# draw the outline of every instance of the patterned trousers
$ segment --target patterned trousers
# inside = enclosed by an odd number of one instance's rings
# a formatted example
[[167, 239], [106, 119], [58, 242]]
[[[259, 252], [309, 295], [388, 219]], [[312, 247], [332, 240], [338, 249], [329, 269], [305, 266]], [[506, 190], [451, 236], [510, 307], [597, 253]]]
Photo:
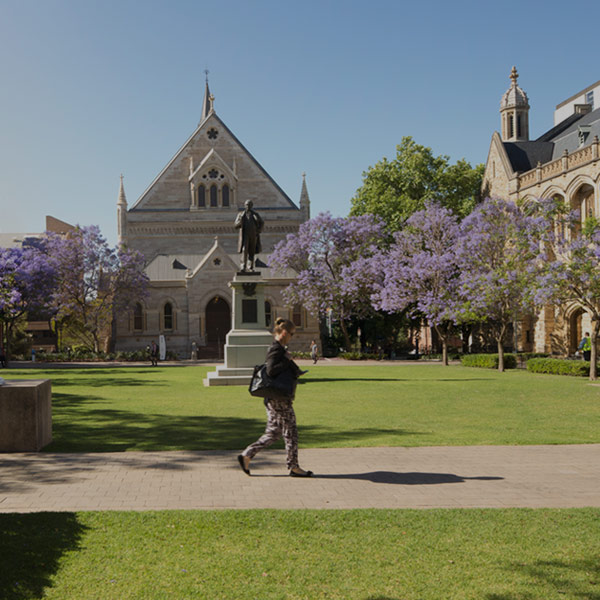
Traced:
[[267, 422], [265, 433], [255, 442], [247, 447], [242, 453], [245, 456], [252, 458], [261, 450], [267, 448], [283, 436], [287, 453], [287, 468], [291, 470], [298, 467], [298, 437], [295, 412], [291, 401], [266, 398], [265, 403], [267, 414]]

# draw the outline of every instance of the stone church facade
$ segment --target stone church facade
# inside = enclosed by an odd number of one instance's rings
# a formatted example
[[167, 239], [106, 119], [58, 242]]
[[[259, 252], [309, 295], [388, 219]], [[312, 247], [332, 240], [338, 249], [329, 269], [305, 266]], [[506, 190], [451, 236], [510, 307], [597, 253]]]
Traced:
[[195, 345], [199, 358], [222, 358], [225, 337], [231, 328], [231, 290], [228, 284], [239, 269], [241, 257], [237, 252], [238, 231], [233, 227], [236, 216], [249, 198], [266, 223], [261, 237], [263, 253], [258, 256], [257, 269], [266, 281], [265, 310], [269, 327], [280, 316], [292, 319], [298, 328], [290, 348], [307, 351], [311, 339], [319, 339], [319, 320], [300, 306], [286, 307], [281, 292], [292, 281], [293, 273], [277, 274], [267, 267], [269, 254], [275, 245], [288, 234], [298, 232], [299, 225], [310, 218], [310, 202], [304, 176], [298, 205], [293, 202], [228, 128], [216, 113], [207, 82], [200, 123], [194, 132], [136, 202], [128, 208], [122, 177], [117, 206], [119, 242], [144, 254], [150, 284], [148, 297], [140, 300], [129, 314], [117, 315], [113, 335], [115, 350], [133, 350], [145, 348], [161, 334], [165, 336], [167, 348], [182, 358], [189, 358]]
[[[493, 132], [484, 175], [482, 193], [486, 196], [516, 200], [520, 199], [532, 201], [541, 198], [558, 198], [571, 208], [579, 210], [582, 218], [600, 215], [600, 81], [592, 85], [556, 106], [554, 127], [533, 141], [529, 138], [529, 99], [517, 83], [518, 75], [514, 66], [511, 73], [511, 85], [501, 99], [501, 133]], [[547, 306], [538, 316], [525, 318], [517, 326], [517, 348], [524, 351], [549, 352], [565, 355], [573, 354], [584, 332], [590, 330], [590, 317], [580, 305], [573, 304], [566, 306]]]

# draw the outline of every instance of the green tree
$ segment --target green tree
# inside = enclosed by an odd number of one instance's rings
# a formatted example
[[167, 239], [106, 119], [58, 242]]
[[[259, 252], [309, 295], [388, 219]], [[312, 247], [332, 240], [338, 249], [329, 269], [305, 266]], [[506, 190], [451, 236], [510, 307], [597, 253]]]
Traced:
[[470, 213], [479, 200], [484, 167], [483, 163], [473, 168], [464, 158], [451, 165], [448, 156], [435, 156], [430, 148], [418, 144], [408, 135], [396, 148], [397, 152], [394, 160], [383, 159], [363, 173], [363, 184], [357, 191], [352, 201], [351, 215], [374, 214], [383, 218], [390, 231], [398, 231], [412, 214], [424, 208], [426, 201], [433, 200], [450, 209], [460, 218]]

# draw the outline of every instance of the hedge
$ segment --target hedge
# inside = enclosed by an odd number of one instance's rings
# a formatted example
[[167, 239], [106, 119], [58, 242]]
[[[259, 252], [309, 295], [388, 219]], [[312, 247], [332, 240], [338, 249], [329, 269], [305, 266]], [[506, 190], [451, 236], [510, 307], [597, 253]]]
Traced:
[[[498, 369], [498, 354], [466, 354], [461, 356], [461, 362], [463, 366], [471, 367]], [[505, 353], [504, 356], [504, 369], [514, 369], [517, 365], [516, 354]]]
[[377, 354], [373, 353], [351, 352], [343, 352], [339, 354], [340, 358], [347, 360], [381, 360], [381, 357]]
[[556, 374], [560, 375], [577, 376], [589, 376], [590, 365], [589, 361], [570, 360], [566, 359], [548, 358], [533, 358], [527, 361], [527, 370], [534, 373]]

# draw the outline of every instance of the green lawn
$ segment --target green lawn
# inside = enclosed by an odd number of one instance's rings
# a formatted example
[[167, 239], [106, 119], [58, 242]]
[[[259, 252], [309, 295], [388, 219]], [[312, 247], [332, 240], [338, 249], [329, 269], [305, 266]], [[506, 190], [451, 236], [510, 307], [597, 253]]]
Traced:
[[223, 511], [44, 513], [25, 515], [0, 515], [0, 599], [11, 600], [38, 598], [61, 600], [185, 599], [236, 600], [252, 599], [429, 600], [526, 600], [577, 599], [600, 599], [600, 509], [544, 510], [488, 510]]
[[[413, 446], [438, 445], [581, 443], [600, 442], [600, 389], [582, 378], [531, 374], [525, 371], [499, 372], [458, 366], [424, 365], [313, 366], [298, 389], [295, 403], [301, 447]], [[262, 433], [266, 419], [261, 399], [251, 398], [244, 387], [204, 387], [202, 381], [207, 371], [207, 367], [120, 367], [105, 368], [4, 371], [5, 378], [51, 378], [53, 387], [53, 443], [45, 450], [63, 452], [147, 450], [203, 450], [243, 448]]]

